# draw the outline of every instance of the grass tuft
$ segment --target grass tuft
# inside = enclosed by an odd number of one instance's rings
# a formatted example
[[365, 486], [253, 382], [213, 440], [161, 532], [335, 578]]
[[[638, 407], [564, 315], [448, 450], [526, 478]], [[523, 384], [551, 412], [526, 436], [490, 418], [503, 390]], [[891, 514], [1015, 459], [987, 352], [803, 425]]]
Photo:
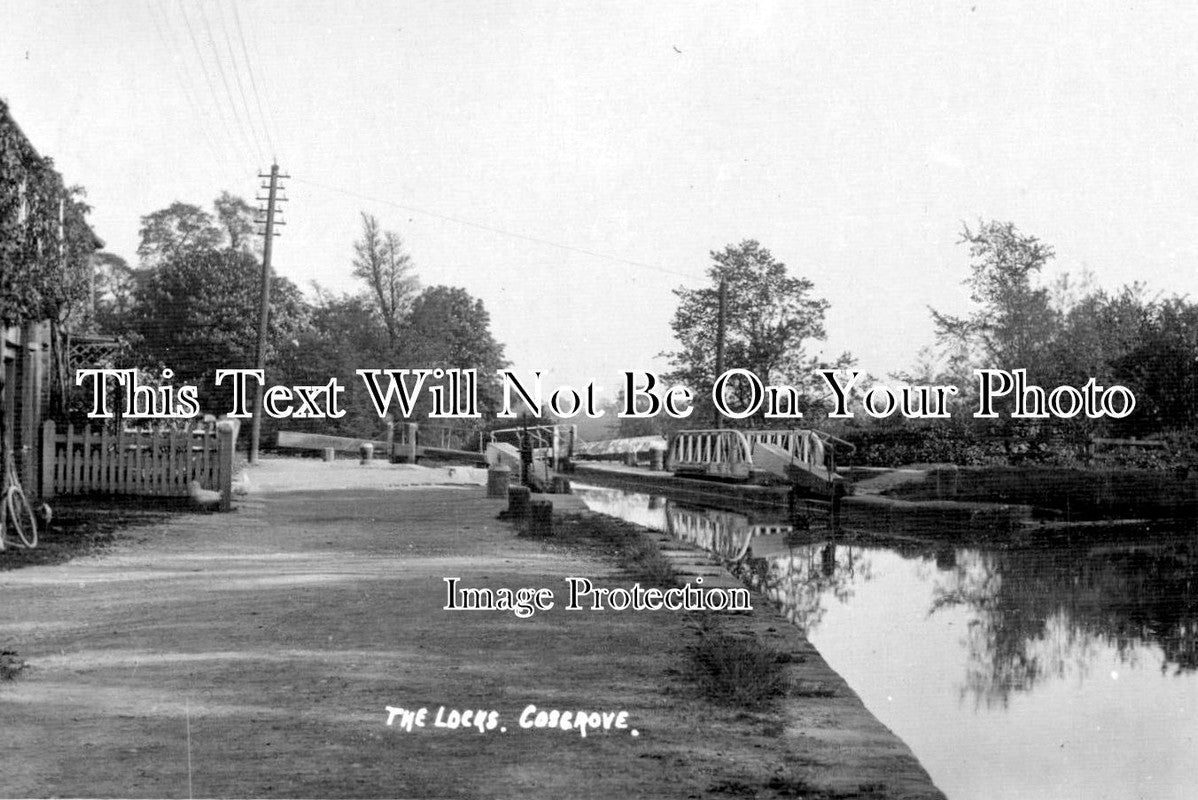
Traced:
[[14, 679], [25, 669], [27, 665], [18, 655], [15, 651], [0, 651], [0, 681], [10, 681]]
[[691, 652], [691, 676], [705, 698], [719, 704], [757, 710], [769, 708], [775, 701], [788, 693], [789, 685], [783, 662], [778, 652], [752, 638], [731, 636], [717, 628], [707, 627], [700, 630], [700, 639]]
[[674, 586], [676, 575], [670, 562], [660, 552], [657, 546], [644, 535], [640, 534], [627, 540], [619, 556], [619, 565], [633, 580], [660, 587]]

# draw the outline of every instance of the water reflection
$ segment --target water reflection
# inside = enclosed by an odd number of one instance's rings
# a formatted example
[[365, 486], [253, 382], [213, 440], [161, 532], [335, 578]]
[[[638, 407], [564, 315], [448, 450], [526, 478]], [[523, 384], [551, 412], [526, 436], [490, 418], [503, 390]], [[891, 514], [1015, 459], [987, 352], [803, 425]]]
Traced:
[[863, 549], [815, 542], [805, 522], [782, 516], [749, 515], [745, 513], [703, 508], [666, 500], [660, 506], [659, 528], [679, 539], [696, 545], [721, 557], [733, 572], [776, 604], [791, 622], [806, 630], [818, 625], [823, 616], [825, 598], [830, 597], [845, 603], [852, 596], [854, 583], [871, 579], [869, 564]]
[[1160, 671], [1179, 673], [1198, 669], [1198, 555], [1193, 538], [1150, 545], [1108, 545], [1096, 547], [1058, 547], [990, 552], [962, 551], [954, 568], [940, 572], [933, 594], [933, 611], [960, 605], [973, 611], [976, 619], [968, 638], [970, 668], [964, 688], [978, 700], [987, 704], [1007, 703], [1012, 692], [1029, 690], [1039, 683], [1052, 678], [1086, 677], [1086, 666], [1099, 645], [1110, 645], [1123, 663], [1139, 666], [1139, 649], [1153, 645], [1161, 650]]
[[1198, 538], [1194, 529], [1177, 536], [1098, 541], [1094, 535], [1021, 547], [954, 547], [938, 540], [898, 539], [878, 535], [830, 536], [826, 528], [738, 511], [707, 509], [618, 490], [577, 488], [590, 507], [651, 526], [719, 554], [735, 572], [772, 600], [799, 627], [877, 716], [909, 744], [949, 798], [1192, 797], [1198, 768]]

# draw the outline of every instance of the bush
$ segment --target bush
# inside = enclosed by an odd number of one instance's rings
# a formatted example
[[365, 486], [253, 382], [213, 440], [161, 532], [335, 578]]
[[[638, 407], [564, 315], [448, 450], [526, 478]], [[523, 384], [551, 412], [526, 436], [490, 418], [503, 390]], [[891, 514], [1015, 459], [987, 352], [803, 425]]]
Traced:
[[[950, 422], [844, 429], [836, 434], [856, 445], [857, 451], [842, 458], [840, 465], [895, 467], [912, 464], [950, 463], [960, 466], [988, 466], [1037, 464], [1042, 466], [1172, 469], [1198, 466], [1198, 431], [1184, 430], [1163, 432], [1152, 438], [1165, 442], [1165, 446], [1156, 448], [1125, 446], [1088, 448], [1090, 436], [1088, 431], [1068, 426], [1012, 421], [1001, 426], [972, 426]], [[1089, 450], [1094, 458], [1086, 457]]]
[[851, 464], [858, 465], [892, 467], [917, 463], [952, 463], [960, 465], [980, 465], [1006, 462], [1008, 455], [1005, 441], [980, 437], [976, 430], [960, 425], [934, 423], [925, 425], [906, 425], [894, 427], [862, 429], [846, 429], [841, 436], [856, 446], [857, 450], [851, 456]]

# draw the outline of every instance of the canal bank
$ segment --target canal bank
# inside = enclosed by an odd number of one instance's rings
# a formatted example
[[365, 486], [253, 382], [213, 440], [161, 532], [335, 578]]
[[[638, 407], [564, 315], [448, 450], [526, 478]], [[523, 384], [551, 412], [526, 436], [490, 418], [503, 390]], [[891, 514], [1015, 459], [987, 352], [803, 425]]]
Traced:
[[[773, 746], [785, 767], [776, 775], [750, 775], [733, 783], [717, 782], [710, 789], [714, 795], [726, 794], [758, 797], [867, 798], [944, 798], [907, 745], [873, 715], [843, 678], [832, 669], [811, 642], [761, 592], [753, 591], [751, 612], [690, 616], [686, 628], [704, 630], [714, 625], [723, 639], [749, 641], [777, 655], [785, 676], [785, 689], [769, 711], [720, 706], [722, 713], [733, 712], [750, 727], [762, 726], [776, 736]], [[582, 515], [582, 524], [604, 530], [619, 529], [628, 537], [646, 537], [672, 568], [675, 585], [696, 583], [724, 590], [747, 585], [743, 578], [733, 575], [719, 558], [700, 547], [653, 529], [603, 514]]]
[[788, 507], [790, 491], [788, 486], [763, 486], [746, 483], [676, 477], [670, 472], [609, 462], [581, 461], [573, 464], [573, 471], [579, 480], [636, 491], [652, 491], [701, 502], [783, 509]]
[[[505, 501], [487, 498], [470, 474], [400, 466], [268, 460], [250, 472], [249, 490], [232, 514], [182, 514], [141, 530], [101, 556], [0, 574], [0, 603], [16, 613], [0, 625], [1, 649], [16, 651], [27, 666], [15, 680], [1, 683], [3, 796], [654, 797], [789, 797], [942, 798], [906, 746], [876, 721], [803, 639], [761, 602], [751, 615], [722, 616], [725, 634], [767, 642], [782, 654], [793, 693], [771, 710], [748, 710], [705, 700], [685, 676], [702, 627], [697, 614], [568, 611], [559, 606], [523, 619], [510, 611], [446, 611], [445, 578], [475, 588], [545, 587], [563, 595], [566, 577], [582, 576], [605, 588], [628, 587], [633, 579], [615, 564], [601, 531], [614, 522], [594, 514], [566, 518], [591, 542], [523, 538], [515, 524], [496, 519]], [[556, 711], [614, 720], [610, 731], [537, 726], [538, 714]]]
[[1143, 797], [1189, 800], [1198, 766], [1198, 530], [1194, 522], [1161, 528], [1072, 526], [1057, 533], [997, 537], [935, 526], [915, 532], [795, 526], [791, 517], [743, 507], [740, 511], [577, 483], [574, 490], [593, 508], [661, 530], [701, 548], [775, 603], [879, 719], [905, 742], [951, 800], [1080, 800]]
[[[1007, 532], [1020, 529], [1032, 519], [1034, 509], [1026, 504], [963, 499], [919, 498], [915, 499], [893, 496], [889, 492], [927, 480], [928, 470], [881, 470], [867, 472], [868, 480], [849, 485], [850, 494], [836, 498], [841, 523], [895, 531], [925, 531], [930, 524], [943, 524], [955, 529], [969, 528], [976, 531]], [[626, 465], [596, 462], [580, 462], [574, 468], [579, 480], [634, 492], [658, 494], [686, 502], [735, 510], [743, 508], [780, 511], [793, 509], [798, 515], [826, 520], [833, 504], [832, 496], [802, 493], [792, 497], [789, 485], [769, 485], [679, 477], [667, 472]]]
[[[1043, 466], [1011, 467], [964, 467], [936, 464], [904, 468], [852, 468], [846, 471], [848, 493], [837, 499], [839, 523], [848, 528], [864, 528], [901, 534], [944, 531], [973, 540], [983, 536], [1012, 541], [1034, 529], [1087, 528], [1107, 523], [1118, 526], [1145, 520], [1176, 521], [1198, 518], [1198, 470], [1085, 469]], [[728, 509], [794, 510], [801, 516], [826, 518], [833, 501], [832, 496], [800, 492], [793, 498], [789, 486], [698, 479], [638, 466], [600, 462], [579, 462], [574, 468], [579, 480], [633, 492], [657, 494], [685, 502]]]

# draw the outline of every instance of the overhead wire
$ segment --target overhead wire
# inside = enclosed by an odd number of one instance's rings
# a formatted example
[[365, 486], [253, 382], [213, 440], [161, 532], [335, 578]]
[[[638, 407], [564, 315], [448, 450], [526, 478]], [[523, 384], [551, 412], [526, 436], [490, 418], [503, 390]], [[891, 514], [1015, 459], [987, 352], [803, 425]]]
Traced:
[[[246, 124], [238, 111], [207, 16], [200, 4], [201, 17], [225, 92], [225, 103], [218, 95], [216, 85], [182, 0], [179, 1], [180, 12], [221, 123], [229, 139], [234, 138], [225, 111], [226, 106], [231, 109], [242, 138], [256, 148], [261, 159], [262, 153], [258, 130], [253, 125], [253, 114], [242, 84], [228, 29], [218, 3], [221, 25], [245, 112], [253, 138], [246, 134]], [[538, 237], [411, 205], [375, 197], [344, 188], [292, 176], [296, 182], [494, 234], [603, 260], [685, 278], [694, 278], [691, 274], [662, 266]], [[234, 22], [258, 112], [259, 126], [265, 136], [273, 158], [277, 155], [266, 108], [274, 109], [269, 99], [264, 108], [262, 98], [236, 2], [232, 2]], [[262, 91], [268, 88], [264, 77]]]
[[[174, 30], [169, 28], [169, 20], [162, 11], [164, 20], [160, 23], [158, 15], [160, 11], [151, 0], [146, 0], [146, 6], [158, 38], [169, 61], [177, 82], [180, 86], [185, 101], [191, 109], [196, 125], [216, 160], [221, 162], [224, 167], [229, 167], [228, 157], [223, 149], [216, 145], [218, 138], [212, 135], [209, 117], [202, 109], [198, 99], [192, 89], [190, 75], [185, 76], [183, 72], [187, 70], [185, 59], [179, 58], [180, 48], [175, 44]], [[166, 29], [171, 31], [171, 42], [167, 41]], [[183, 61], [184, 67], [180, 68], [178, 61]]]
[[609, 261], [647, 269], [690, 279], [695, 279], [694, 275], [648, 263], [549, 240], [417, 207], [367, 195], [347, 189], [292, 176], [291, 181], [336, 192], [368, 201], [394, 207], [403, 210], [489, 232], [495, 234]]
[[[271, 128], [264, 110], [252, 62], [249, 55], [238, 8], [238, 4], [235, 0], [231, 5], [233, 12], [236, 29], [249, 76], [252, 90], [266, 137], [271, 153], [272, 161], [277, 161], [277, 152], [271, 132]], [[273, 120], [273, 106], [272, 108], [272, 122]]]
[[222, 104], [218, 96], [211, 73], [203, 56], [202, 51], [187, 13], [183, 0], [179, 0], [178, 5], [184, 24], [209, 90], [213, 103], [214, 115], [218, 117], [225, 132], [227, 142], [231, 142], [235, 138], [226, 115], [222, 110]]
[[221, 30], [229, 57], [235, 80], [249, 127], [254, 137], [260, 161], [263, 155], [261, 146], [262, 142], [259, 136], [246, 94], [241, 76], [242, 71], [233, 49], [222, 5], [218, 0], [216, 6]]
[[228, 81], [222, 60], [217, 49], [208, 18], [203, 3], [197, 3], [205, 33], [214, 58], [221, 81], [225, 91], [225, 96], [242, 137], [245, 142], [258, 151], [258, 158], [262, 160], [262, 154], [256, 143], [246, 132], [245, 124], [233, 98], [233, 94]]

